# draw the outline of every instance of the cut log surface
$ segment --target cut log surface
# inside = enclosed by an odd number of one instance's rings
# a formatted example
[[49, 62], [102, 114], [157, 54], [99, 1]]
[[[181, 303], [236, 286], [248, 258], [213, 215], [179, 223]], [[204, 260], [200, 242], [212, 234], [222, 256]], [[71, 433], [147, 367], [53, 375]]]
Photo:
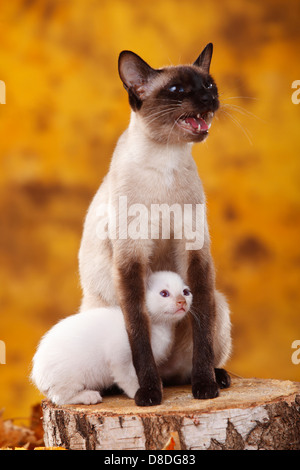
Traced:
[[58, 446], [76, 450], [158, 450], [166, 448], [167, 442], [174, 449], [202, 450], [206, 449], [235, 450], [241, 449], [300, 450], [300, 382], [295, 382], [253, 378], [249, 379], [233, 378], [231, 388], [222, 390], [219, 397], [212, 400], [195, 400], [192, 395], [190, 386], [165, 387], [163, 395], [163, 401], [160, 406], [148, 407], [139, 407], [130, 399], [123, 395], [110, 396], [104, 397], [102, 403], [95, 405], [70, 405], [56, 406], [46, 400], [42, 402], [45, 444], [48, 448]]

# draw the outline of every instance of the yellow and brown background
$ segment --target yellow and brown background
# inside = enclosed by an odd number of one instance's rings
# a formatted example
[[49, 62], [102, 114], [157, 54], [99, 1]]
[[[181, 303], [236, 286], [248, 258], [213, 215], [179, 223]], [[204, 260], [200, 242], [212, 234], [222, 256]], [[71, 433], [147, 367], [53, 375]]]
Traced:
[[134, 0], [17, 0], [0, 4], [0, 79], [6, 83], [6, 104], [0, 107], [0, 340], [5, 341], [7, 350], [6, 365], [0, 365], [0, 408], [5, 408], [6, 417], [27, 416], [31, 406], [42, 398], [29, 382], [30, 362], [40, 336], [60, 318], [76, 312], [81, 298], [77, 260], [83, 221], [90, 201], [107, 170], [113, 149], [118, 137], [128, 124], [129, 108], [126, 95], [117, 73], [117, 57], [122, 49], [132, 49], [154, 67], [195, 61], [205, 44], [212, 41], [215, 47], [211, 71], [218, 84], [223, 105], [205, 143], [194, 147], [193, 153], [206, 191], [213, 253], [217, 270], [218, 287], [228, 296], [232, 311], [234, 351], [227, 368], [238, 375], [300, 380], [300, 366], [291, 362], [291, 343], [300, 337], [300, 106], [292, 103], [292, 82], [300, 78], [300, 1], [196, 0], [168, 0], [145, 2]]

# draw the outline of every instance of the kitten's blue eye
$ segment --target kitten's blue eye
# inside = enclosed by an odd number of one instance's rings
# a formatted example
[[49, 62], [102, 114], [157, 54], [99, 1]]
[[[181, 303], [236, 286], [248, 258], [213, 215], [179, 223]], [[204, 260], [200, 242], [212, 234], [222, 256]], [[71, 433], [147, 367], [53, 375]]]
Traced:
[[189, 296], [191, 293], [189, 289], [184, 289], [183, 292], [184, 297], [185, 296]]
[[164, 297], [168, 297], [170, 294], [168, 290], [162, 290], [160, 293], [161, 296]]
[[183, 86], [179, 85], [174, 85], [170, 87], [169, 86], [169, 91], [173, 93], [176, 92], [183, 93], [184, 91], [184, 90]]

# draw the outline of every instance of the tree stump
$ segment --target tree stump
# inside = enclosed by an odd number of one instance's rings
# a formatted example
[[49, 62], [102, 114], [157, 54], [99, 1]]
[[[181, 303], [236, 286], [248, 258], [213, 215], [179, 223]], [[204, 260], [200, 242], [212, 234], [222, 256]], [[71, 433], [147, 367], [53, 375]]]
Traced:
[[[46, 400], [42, 403], [46, 447], [62, 447], [79, 450], [158, 450], [166, 448], [193, 450], [215, 449], [222, 450], [258, 449], [279, 450], [300, 450], [300, 382], [282, 381], [278, 380], [233, 378], [231, 388], [222, 390], [218, 398], [211, 400], [195, 400], [192, 395], [190, 386], [165, 387], [161, 406], [147, 407], [137, 407], [134, 401], [123, 395], [103, 397], [103, 403], [95, 405], [70, 405], [56, 406]], [[172, 445], [166, 447], [167, 442]]]

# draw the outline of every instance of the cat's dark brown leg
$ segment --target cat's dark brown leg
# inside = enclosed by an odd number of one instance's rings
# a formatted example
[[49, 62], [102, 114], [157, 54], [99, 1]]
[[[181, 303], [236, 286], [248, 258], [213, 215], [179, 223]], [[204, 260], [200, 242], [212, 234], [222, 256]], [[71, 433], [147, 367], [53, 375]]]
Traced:
[[188, 283], [193, 295], [192, 321], [193, 333], [193, 358], [192, 381], [192, 390], [194, 398], [201, 399], [216, 398], [219, 394], [219, 387], [216, 381], [214, 366], [213, 339], [213, 327], [215, 319], [214, 271], [212, 262], [210, 257], [202, 251], [190, 251], [189, 255], [188, 274]]
[[142, 263], [137, 261], [124, 260], [117, 268], [117, 281], [120, 305], [124, 314], [126, 327], [132, 352], [133, 362], [137, 375], [140, 387], [135, 396], [135, 401], [138, 406], [150, 406], [160, 404], [162, 399], [162, 388], [156, 365], [154, 360], [150, 342], [149, 323], [145, 305], [145, 269]]

